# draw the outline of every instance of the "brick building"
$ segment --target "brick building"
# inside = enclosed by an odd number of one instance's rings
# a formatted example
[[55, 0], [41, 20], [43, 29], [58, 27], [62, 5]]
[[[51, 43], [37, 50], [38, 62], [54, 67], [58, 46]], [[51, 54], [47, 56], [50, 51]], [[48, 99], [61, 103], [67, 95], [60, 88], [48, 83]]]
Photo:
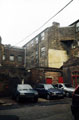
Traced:
[[26, 71], [24, 67], [24, 55], [25, 53], [23, 48], [12, 47], [11, 45], [4, 45], [0, 44], [0, 95], [9, 95], [12, 89], [16, 84], [21, 83], [22, 83], [22, 79], [25, 79], [26, 77]]
[[75, 30], [74, 26], [62, 27], [60, 27], [59, 23], [54, 22], [52, 26], [46, 29], [36, 36], [26, 44], [22, 47], [24, 47], [26, 51], [26, 69], [29, 69], [35, 67], [45, 67], [60, 68], [63, 64], [65, 62], [69, 59], [71, 53], [70, 52], [71, 46], [73, 42], [75, 39]]
[[[49, 67], [58, 69], [61, 68], [64, 64], [66, 62], [75, 55], [77, 57], [79, 56], [79, 52], [78, 48], [79, 44], [79, 20], [77, 20], [77, 21], [66, 27], [60, 27], [60, 24], [55, 22], [54, 22], [52, 26], [47, 28], [32, 39], [26, 44], [23, 47], [25, 48], [26, 60], [25, 58], [26, 70], [31, 69], [35, 67], [39, 67], [39, 68], [41, 67], [46, 68], [44, 67], [51, 68]], [[65, 83], [65, 78], [64, 81]]]
[[[26, 84], [27, 83], [34, 85], [34, 84], [40, 82], [51, 83], [64, 82], [68, 82], [77, 84], [78, 82], [79, 77], [78, 76], [78, 71], [79, 65], [78, 67], [79, 62], [74, 58], [77, 58], [78, 59], [79, 55], [79, 20], [76, 21], [69, 26], [65, 27], [60, 27], [60, 24], [55, 22], [54, 22], [52, 26], [47, 28], [37, 35], [27, 43], [22, 47], [24, 48], [19, 48], [13, 47], [9, 45], [2, 45], [1, 42], [1, 36], [0, 39], [0, 86], [0, 91], [3, 91], [4, 89], [3, 90], [4, 86], [7, 90], [5, 90], [6, 91], [10, 91], [12, 87], [13, 86], [17, 84], [22, 82], [22, 79], [24, 79]], [[72, 60], [73, 57], [73, 62], [71, 65], [68, 61]], [[77, 63], [73, 68], [73, 65], [76, 61]], [[77, 74], [74, 78], [73, 74]], [[9, 85], [9, 88], [7, 89], [7, 85]], [[62, 70], [60, 69], [61, 67], [62, 69]], [[63, 77], [64, 79], [61, 78]]]
[[2, 65], [5, 66], [11, 66], [20, 67], [24, 67], [24, 49], [23, 48], [19, 48], [9, 45], [4, 45], [4, 49], [2, 59]]
[[64, 82], [70, 82], [75, 88], [79, 83], [79, 20], [76, 21], [69, 26], [73, 26], [75, 29], [75, 38], [71, 46], [70, 51], [71, 55], [69, 60], [66, 62], [64, 64], [62, 68], [63, 68], [63, 74]]
[[63, 76], [64, 82], [72, 84], [73, 87], [76, 87], [79, 83], [79, 57], [72, 57], [65, 63], [64, 64], [62, 68], [63, 72]]

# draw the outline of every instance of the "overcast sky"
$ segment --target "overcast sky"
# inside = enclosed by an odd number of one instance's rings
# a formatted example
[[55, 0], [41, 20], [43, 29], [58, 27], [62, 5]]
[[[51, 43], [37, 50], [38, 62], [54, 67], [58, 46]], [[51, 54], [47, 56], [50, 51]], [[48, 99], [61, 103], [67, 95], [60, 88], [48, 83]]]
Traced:
[[[79, 0], [73, 0], [73, 2], [68, 6], [60, 13], [55, 17], [47, 24], [41, 29], [39, 31], [28, 38], [26, 40], [25, 37], [26, 37], [32, 33], [34, 31], [40, 27], [49, 19], [55, 14], [62, 8], [71, 0], [0, 0], [0, 35], [2, 38], [2, 43], [5, 44], [9, 44], [17, 46], [21, 46], [28, 42], [35, 34], [37, 34], [47, 27], [53, 24], [51, 23], [54, 22], [59, 22], [60, 24], [60, 26], [67, 26], [75, 21], [79, 19]], [[23, 42], [18, 42], [21, 41]]]

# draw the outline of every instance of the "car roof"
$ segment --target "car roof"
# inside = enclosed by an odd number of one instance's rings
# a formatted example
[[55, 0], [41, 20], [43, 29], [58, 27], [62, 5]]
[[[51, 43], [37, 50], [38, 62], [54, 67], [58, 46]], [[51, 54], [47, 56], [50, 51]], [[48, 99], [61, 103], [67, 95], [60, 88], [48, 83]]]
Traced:
[[19, 84], [16, 86], [31, 86], [32, 87], [30, 84]]

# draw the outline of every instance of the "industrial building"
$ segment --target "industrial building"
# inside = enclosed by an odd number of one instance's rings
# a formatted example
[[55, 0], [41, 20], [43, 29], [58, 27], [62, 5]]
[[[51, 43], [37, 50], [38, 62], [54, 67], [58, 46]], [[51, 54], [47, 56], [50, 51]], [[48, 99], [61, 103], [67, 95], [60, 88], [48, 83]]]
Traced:
[[34, 85], [39, 83], [40, 82], [49, 83], [54, 84], [58, 82], [67, 82], [71, 83], [74, 87], [78, 85], [79, 81], [79, 57], [79, 20], [76, 21], [70, 25], [65, 27], [61, 27], [59, 23], [55, 22], [53, 22], [52, 26], [47, 28], [41, 32], [32, 39], [21, 48], [19, 48], [9, 45], [3, 45], [1, 42], [1, 36], [0, 39], [0, 95], [2, 92], [2, 95], [4, 90], [5, 92], [6, 95], [6, 91], [9, 92], [13, 86], [19, 83], [22, 83], [22, 80], [24, 80], [24, 83], [28, 83], [34, 86]]

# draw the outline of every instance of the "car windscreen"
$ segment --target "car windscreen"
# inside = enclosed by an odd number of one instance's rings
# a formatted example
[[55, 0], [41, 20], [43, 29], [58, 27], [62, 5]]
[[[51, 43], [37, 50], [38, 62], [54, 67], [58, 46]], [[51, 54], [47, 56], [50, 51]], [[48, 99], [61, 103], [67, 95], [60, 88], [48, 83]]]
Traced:
[[20, 90], [28, 90], [33, 88], [29, 85], [18, 85], [17, 89]]
[[65, 84], [65, 86], [69, 88], [73, 86], [70, 84]]
[[44, 85], [45, 89], [47, 90], [55, 87], [51, 86], [53, 85], [47, 84], [49, 85]]

